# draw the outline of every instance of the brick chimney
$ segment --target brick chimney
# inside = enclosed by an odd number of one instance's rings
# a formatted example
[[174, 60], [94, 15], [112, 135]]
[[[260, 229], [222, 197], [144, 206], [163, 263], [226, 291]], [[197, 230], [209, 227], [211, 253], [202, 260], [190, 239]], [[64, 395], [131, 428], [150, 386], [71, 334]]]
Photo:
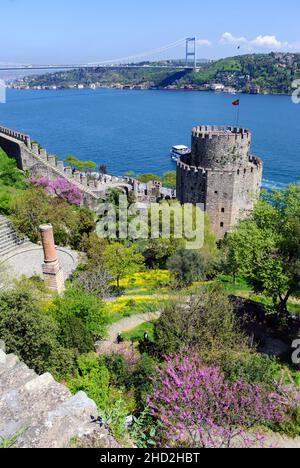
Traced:
[[40, 231], [42, 243], [44, 254], [44, 263], [42, 267], [45, 285], [50, 289], [59, 293], [59, 294], [63, 293], [64, 289], [64, 278], [62, 269], [58, 259], [54, 240], [53, 229], [52, 225], [40, 225]]

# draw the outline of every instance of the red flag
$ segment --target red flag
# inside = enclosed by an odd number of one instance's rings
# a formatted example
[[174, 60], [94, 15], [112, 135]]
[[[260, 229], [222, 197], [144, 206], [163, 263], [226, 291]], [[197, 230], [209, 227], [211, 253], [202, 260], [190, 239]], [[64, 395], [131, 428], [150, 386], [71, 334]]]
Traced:
[[240, 104], [240, 99], [237, 100], [232, 103], [233, 106], [239, 106]]

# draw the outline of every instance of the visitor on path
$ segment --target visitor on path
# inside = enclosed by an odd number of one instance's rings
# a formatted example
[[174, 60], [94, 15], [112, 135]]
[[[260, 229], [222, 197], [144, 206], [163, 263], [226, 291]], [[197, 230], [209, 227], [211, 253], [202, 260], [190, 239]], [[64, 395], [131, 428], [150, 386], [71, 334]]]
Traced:
[[149, 343], [149, 335], [147, 330], [144, 334], [144, 341], [145, 343]]
[[123, 343], [124, 340], [122, 336], [122, 332], [119, 332], [117, 336], [117, 344], [119, 344]]

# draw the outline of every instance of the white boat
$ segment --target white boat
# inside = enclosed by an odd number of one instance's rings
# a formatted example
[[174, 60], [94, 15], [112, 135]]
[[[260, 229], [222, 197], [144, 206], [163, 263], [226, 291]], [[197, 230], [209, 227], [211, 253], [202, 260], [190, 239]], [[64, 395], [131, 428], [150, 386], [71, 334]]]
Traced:
[[176, 162], [180, 157], [191, 153], [191, 149], [188, 147], [184, 145], [176, 145], [172, 147], [171, 154], [171, 159]]

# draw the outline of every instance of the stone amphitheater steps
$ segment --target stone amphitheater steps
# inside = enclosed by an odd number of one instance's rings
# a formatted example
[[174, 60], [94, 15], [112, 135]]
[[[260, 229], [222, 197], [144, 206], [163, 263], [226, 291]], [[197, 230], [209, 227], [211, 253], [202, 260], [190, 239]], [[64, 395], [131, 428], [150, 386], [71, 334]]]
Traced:
[[0, 259], [12, 253], [20, 248], [31, 244], [28, 239], [24, 237], [24, 238], [20, 237], [16, 232], [8, 219], [1, 215], [0, 216]]
[[49, 373], [39, 376], [23, 363], [19, 363], [15, 355], [7, 355], [0, 349], [0, 439], [8, 439], [17, 436], [17, 441], [13, 444], [13, 448], [63, 448], [68, 447], [72, 439], [84, 437], [97, 433], [97, 437], [106, 441], [107, 446], [112, 446], [111, 441], [113, 441], [106, 430], [94, 427], [90, 421], [90, 415], [97, 416], [96, 404], [81, 391], [73, 397], [68, 389], [55, 381]]

